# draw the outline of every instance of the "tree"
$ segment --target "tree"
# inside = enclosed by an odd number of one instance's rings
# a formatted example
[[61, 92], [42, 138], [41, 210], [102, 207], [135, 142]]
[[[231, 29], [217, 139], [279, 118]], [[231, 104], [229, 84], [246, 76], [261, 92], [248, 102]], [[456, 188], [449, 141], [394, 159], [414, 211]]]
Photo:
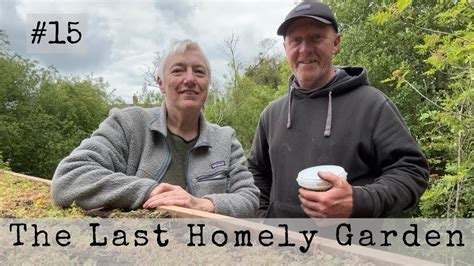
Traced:
[[4, 31], [0, 29], [0, 54], [6, 53], [8, 51], [9, 43], [7, 36]]
[[112, 105], [122, 102], [106, 92], [107, 84], [101, 78], [95, 79], [91, 77], [81, 78], [66, 78], [61, 76], [55, 68], [43, 68], [36, 62], [12, 53], [2, 52], [0, 56], [0, 144], [1, 164], [7, 164], [14, 171], [21, 172], [46, 178], [50, 178], [60, 160], [73, 150], [81, 141], [92, 133], [106, 116]]
[[[423, 73], [419, 73], [410, 61], [403, 61], [386, 81], [391, 81], [399, 88], [404, 87], [416, 93], [424, 102], [424, 107], [418, 117], [420, 122], [426, 125], [421, 142], [428, 155], [435, 155], [429, 160], [436, 173], [432, 175], [430, 189], [423, 195], [420, 207], [424, 216], [431, 217], [472, 217], [474, 201], [474, 188], [473, 184], [474, 168], [473, 148], [474, 144], [474, 118], [472, 112], [474, 97], [473, 79], [474, 75], [473, 61], [474, 43], [474, 10], [469, 1], [463, 0], [456, 3], [449, 2], [427, 3], [415, 3], [400, 0], [388, 7], [387, 11], [382, 11], [374, 15], [373, 19], [382, 26], [397, 21], [424, 39], [412, 47], [423, 58], [422, 62], [428, 66]], [[438, 82], [422, 85], [414, 80], [413, 72], [426, 78], [432, 79]], [[425, 16], [417, 17], [413, 15], [421, 10], [426, 11]], [[429, 25], [423, 24], [419, 20], [430, 20]], [[431, 92], [429, 89], [432, 85], [436, 89]]]
[[248, 66], [245, 70], [245, 76], [246, 76], [255, 81], [256, 84], [261, 85], [267, 85], [274, 89], [277, 89], [279, 84], [282, 82], [282, 78], [279, 72], [280, 65], [284, 62], [283, 58], [273, 52], [277, 40], [271, 39], [264, 39], [260, 44], [261, 50], [257, 56], [255, 64]]
[[3, 158], [3, 156], [1, 152], [0, 153], [0, 169], [6, 170], [10, 170], [9, 163], [9, 161], [5, 161]]
[[158, 90], [154, 88], [150, 89], [150, 87], [144, 85], [140, 93], [135, 93], [133, 96], [133, 105], [135, 106], [139, 106], [147, 108], [152, 107], [160, 106], [161, 105], [165, 98], [163, 94]]
[[[239, 38], [233, 35], [226, 40], [224, 46], [228, 50], [224, 53], [228, 56], [230, 70], [232, 76], [224, 88], [224, 91], [214, 90], [210, 92], [208, 102], [204, 110], [207, 118], [210, 122], [216, 123], [223, 126], [227, 125], [232, 127], [236, 130], [236, 134], [244, 149], [248, 153], [250, 149], [255, 133], [260, 114], [270, 101], [272, 101], [286, 92], [286, 81], [288, 68], [282, 67], [285, 63], [281, 56], [272, 52], [274, 45], [274, 41], [270, 40], [266, 40], [262, 41], [261, 46], [262, 50], [254, 60], [254, 63], [245, 68], [242, 63], [238, 60], [238, 54], [237, 47]], [[282, 76], [281, 69], [285, 70]], [[280, 78], [285, 75], [284, 79]]]
[[237, 50], [237, 46], [239, 41], [239, 37], [233, 34], [231, 36], [225, 39], [222, 48], [222, 52], [225, 54], [229, 61], [228, 66], [230, 70], [230, 74], [229, 78], [233, 89], [237, 89], [238, 87], [238, 81], [243, 65], [239, 58]]

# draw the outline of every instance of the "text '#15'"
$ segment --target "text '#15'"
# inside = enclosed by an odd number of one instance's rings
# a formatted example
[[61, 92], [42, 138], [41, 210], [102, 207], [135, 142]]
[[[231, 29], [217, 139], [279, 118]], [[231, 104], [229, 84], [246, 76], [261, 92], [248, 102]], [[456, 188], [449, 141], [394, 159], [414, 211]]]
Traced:
[[87, 33], [87, 16], [84, 14], [27, 14], [26, 34], [27, 52], [30, 53], [63, 53], [86, 54]]

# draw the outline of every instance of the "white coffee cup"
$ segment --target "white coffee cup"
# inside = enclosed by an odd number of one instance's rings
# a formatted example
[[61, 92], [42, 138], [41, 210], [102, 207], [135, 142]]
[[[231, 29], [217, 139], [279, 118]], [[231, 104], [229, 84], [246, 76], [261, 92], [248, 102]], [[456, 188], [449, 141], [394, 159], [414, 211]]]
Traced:
[[324, 191], [328, 190], [332, 187], [331, 183], [324, 180], [319, 177], [318, 172], [330, 172], [338, 176], [342, 179], [347, 180], [347, 173], [344, 168], [339, 166], [333, 165], [319, 165], [321, 166], [316, 166], [304, 169], [298, 173], [297, 180], [299, 186], [311, 190], [320, 191]]

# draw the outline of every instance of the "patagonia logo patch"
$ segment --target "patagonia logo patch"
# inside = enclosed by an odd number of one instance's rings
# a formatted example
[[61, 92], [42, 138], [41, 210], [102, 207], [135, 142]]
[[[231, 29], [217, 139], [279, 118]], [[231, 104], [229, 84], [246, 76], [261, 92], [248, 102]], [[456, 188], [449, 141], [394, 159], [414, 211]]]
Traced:
[[211, 168], [214, 169], [218, 167], [225, 166], [225, 161], [219, 161], [211, 164]]

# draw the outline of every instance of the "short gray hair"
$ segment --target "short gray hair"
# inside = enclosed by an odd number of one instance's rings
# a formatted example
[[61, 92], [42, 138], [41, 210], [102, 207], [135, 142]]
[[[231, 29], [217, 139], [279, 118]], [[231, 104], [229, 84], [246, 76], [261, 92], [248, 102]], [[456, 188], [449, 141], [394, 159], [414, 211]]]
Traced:
[[168, 49], [165, 50], [162, 55], [159, 62], [157, 72], [158, 77], [164, 79], [164, 73], [166, 64], [170, 57], [178, 53], [183, 53], [187, 50], [192, 50], [197, 51], [203, 56], [205, 65], [207, 69], [209, 81], [211, 77], [211, 71], [209, 62], [207, 56], [203, 52], [197, 42], [187, 39], [183, 40], [177, 40], [172, 42]]

